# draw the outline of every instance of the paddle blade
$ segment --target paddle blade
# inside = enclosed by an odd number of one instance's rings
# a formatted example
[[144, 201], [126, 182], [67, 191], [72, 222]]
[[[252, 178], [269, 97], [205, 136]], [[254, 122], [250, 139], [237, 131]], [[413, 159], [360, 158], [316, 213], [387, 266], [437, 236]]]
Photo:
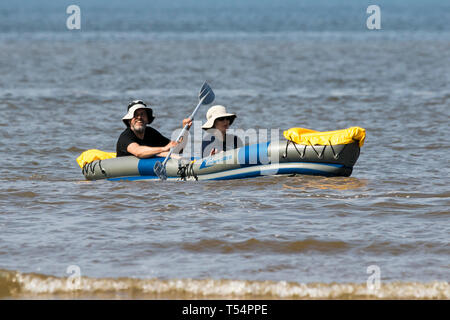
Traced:
[[159, 161], [158, 160], [155, 164], [153, 169], [156, 175], [158, 176], [160, 180], [167, 180], [167, 175], [165, 166]]
[[202, 104], [209, 104], [213, 102], [215, 98], [215, 95], [213, 91], [209, 85], [205, 82], [200, 90], [199, 96], [199, 100], [200, 98]]

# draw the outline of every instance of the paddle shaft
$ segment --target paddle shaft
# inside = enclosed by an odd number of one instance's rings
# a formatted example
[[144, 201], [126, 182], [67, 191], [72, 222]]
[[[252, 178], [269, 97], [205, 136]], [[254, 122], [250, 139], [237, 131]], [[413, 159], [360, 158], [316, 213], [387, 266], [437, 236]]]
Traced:
[[[198, 110], [206, 96], [202, 97], [204, 98], [201, 98], [197, 106], [194, 110], [192, 114], [190, 115], [189, 119], [193, 120]], [[188, 126], [188, 124], [186, 124], [183, 128], [176, 140], [176, 142], [178, 142], [187, 130]], [[162, 164], [164, 167], [170, 156], [173, 150], [173, 148], [170, 148], [169, 154], [166, 157], [162, 163]]]

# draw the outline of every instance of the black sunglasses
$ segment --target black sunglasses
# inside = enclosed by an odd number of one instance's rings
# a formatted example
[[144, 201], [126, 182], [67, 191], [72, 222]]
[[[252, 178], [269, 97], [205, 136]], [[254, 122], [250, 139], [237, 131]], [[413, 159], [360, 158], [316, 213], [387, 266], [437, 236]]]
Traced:
[[220, 121], [225, 120], [229, 120], [231, 122], [233, 119], [233, 117], [218, 117], [220, 118], [215, 119]]

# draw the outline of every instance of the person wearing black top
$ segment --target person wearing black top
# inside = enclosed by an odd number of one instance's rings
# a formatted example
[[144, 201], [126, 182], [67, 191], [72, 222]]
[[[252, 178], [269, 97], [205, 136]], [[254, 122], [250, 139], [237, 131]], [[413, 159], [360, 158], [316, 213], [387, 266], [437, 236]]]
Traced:
[[225, 133], [237, 116], [232, 113], [227, 113], [226, 108], [220, 105], [216, 105], [211, 107], [208, 111], [206, 116], [208, 121], [201, 127], [207, 131], [202, 140], [202, 157], [210, 156], [222, 151], [225, 151], [238, 148], [244, 145], [242, 142], [237, 136]]
[[[146, 158], [156, 156], [165, 157], [173, 146], [180, 150], [182, 146], [178, 143], [167, 138], [160, 133], [156, 129], [146, 126], [154, 120], [152, 109], [147, 107], [145, 103], [140, 100], [135, 100], [128, 105], [128, 112], [122, 119], [127, 127], [120, 135], [116, 145], [116, 149], [117, 157], [128, 156], [133, 155], [139, 158]], [[183, 127], [187, 124], [189, 124], [188, 129], [192, 124], [191, 119], [183, 119]]]

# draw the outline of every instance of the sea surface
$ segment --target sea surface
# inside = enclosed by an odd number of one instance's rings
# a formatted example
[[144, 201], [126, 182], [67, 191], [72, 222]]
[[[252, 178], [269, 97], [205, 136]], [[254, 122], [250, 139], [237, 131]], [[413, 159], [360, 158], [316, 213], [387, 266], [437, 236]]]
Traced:
[[[68, 30], [66, 9], [73, 1], [1, 1], [0, 10], [0, 299], [450, 299], [450, 169], [450, 3], [446, 1], [178, 1], [75, 1], [81, 11], [81, 30]], [[271, 176], [239, 180], [198, 182], [138, 181], [128, 182], [86, 181], [75, 159], [88, 148], [114, 152], [117, 138], [125, 127], [121, 120], [129, 101], [140, 98], [152, 105], [156, 119], [151, 125], [169, 138], [196, 106], [198, 90], [206, 79], [216, 93], [216, 104], [222, 104], [238, 116], [232, 128], [278, 131], [281, 140], [283, 131], [294, 126], [326, 131], [358, 126], [366, 129], [366, 140], [351, 177]], [[368, 5], [377, 3], [381, 10], [381, 30], [369, 30], [366, 25]], [[204, 121], [208, 106], [203, 106], [198, 119]]]

